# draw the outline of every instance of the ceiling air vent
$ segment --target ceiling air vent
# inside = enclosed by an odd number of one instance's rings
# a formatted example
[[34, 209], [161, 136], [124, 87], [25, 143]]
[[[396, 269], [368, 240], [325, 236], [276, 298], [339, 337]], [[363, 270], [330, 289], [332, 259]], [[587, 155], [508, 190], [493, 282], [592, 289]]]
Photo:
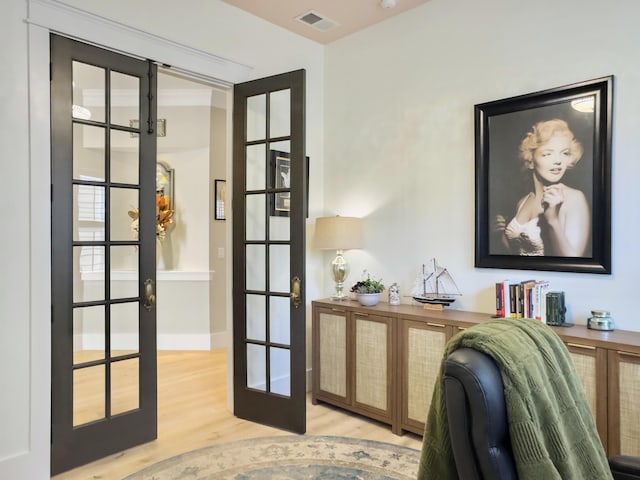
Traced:
[[325, 32], [330, 30], [338, 26], [338, 23], [312, 10], [311, 10], [297, 17], [295, 19], [317, 30]]

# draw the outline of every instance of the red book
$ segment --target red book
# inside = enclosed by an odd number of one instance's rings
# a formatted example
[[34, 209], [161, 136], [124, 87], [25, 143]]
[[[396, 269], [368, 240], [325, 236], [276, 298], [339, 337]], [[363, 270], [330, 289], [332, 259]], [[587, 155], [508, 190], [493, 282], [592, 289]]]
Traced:
[[496, 316], [503, 318], [505, 317], [504, 298], [504, 282], [496, 282], [495, 286], [496, 296]]

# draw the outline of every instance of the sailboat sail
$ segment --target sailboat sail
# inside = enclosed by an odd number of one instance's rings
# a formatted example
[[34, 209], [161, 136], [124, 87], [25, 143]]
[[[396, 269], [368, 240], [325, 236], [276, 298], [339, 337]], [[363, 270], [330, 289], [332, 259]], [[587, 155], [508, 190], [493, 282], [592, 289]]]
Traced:
[[413, 299], [421, 303], [425, 303], [439, 305], [449, 305], [455, 301], [455, 297], [461, 295], [459, 290], [453, 278], [447, 269], [438, 265], [434, 257], [428, 264], [423, 264], [422, 271], [417, 278], [412, 293]]

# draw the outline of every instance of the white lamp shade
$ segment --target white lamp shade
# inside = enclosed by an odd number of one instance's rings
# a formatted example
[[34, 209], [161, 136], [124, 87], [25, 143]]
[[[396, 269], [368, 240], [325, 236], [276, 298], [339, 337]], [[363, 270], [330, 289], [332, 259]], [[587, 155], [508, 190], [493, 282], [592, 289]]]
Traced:
[[352, 217], [347, 217], [335, 216], [333, 217], [321, 217], [316, 219], [315, 227], [314, 246], [319, 249], [340, 250], [344, 250], [362, 248], [363, 241], [362, 228], [362, 222], [360, 218]]

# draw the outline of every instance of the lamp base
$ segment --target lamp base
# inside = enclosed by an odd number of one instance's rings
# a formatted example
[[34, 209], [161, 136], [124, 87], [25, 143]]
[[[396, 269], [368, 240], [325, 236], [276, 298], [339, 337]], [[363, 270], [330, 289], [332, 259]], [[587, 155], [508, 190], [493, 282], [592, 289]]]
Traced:
[[349, 299], [348, 295], [344, 291], [344, 282], [349, 272], [349, 267], [343, 256], [343, 250], [337, 250], [335, 258], [332, 263], [332, 272], [335, 283], [335, 293], [330, 299], [340, 301]]
[[346, 294], [343, 292], [337, 292], [329, 298], [334, 301], [345, 301], [350, 299], [350, 297]]

